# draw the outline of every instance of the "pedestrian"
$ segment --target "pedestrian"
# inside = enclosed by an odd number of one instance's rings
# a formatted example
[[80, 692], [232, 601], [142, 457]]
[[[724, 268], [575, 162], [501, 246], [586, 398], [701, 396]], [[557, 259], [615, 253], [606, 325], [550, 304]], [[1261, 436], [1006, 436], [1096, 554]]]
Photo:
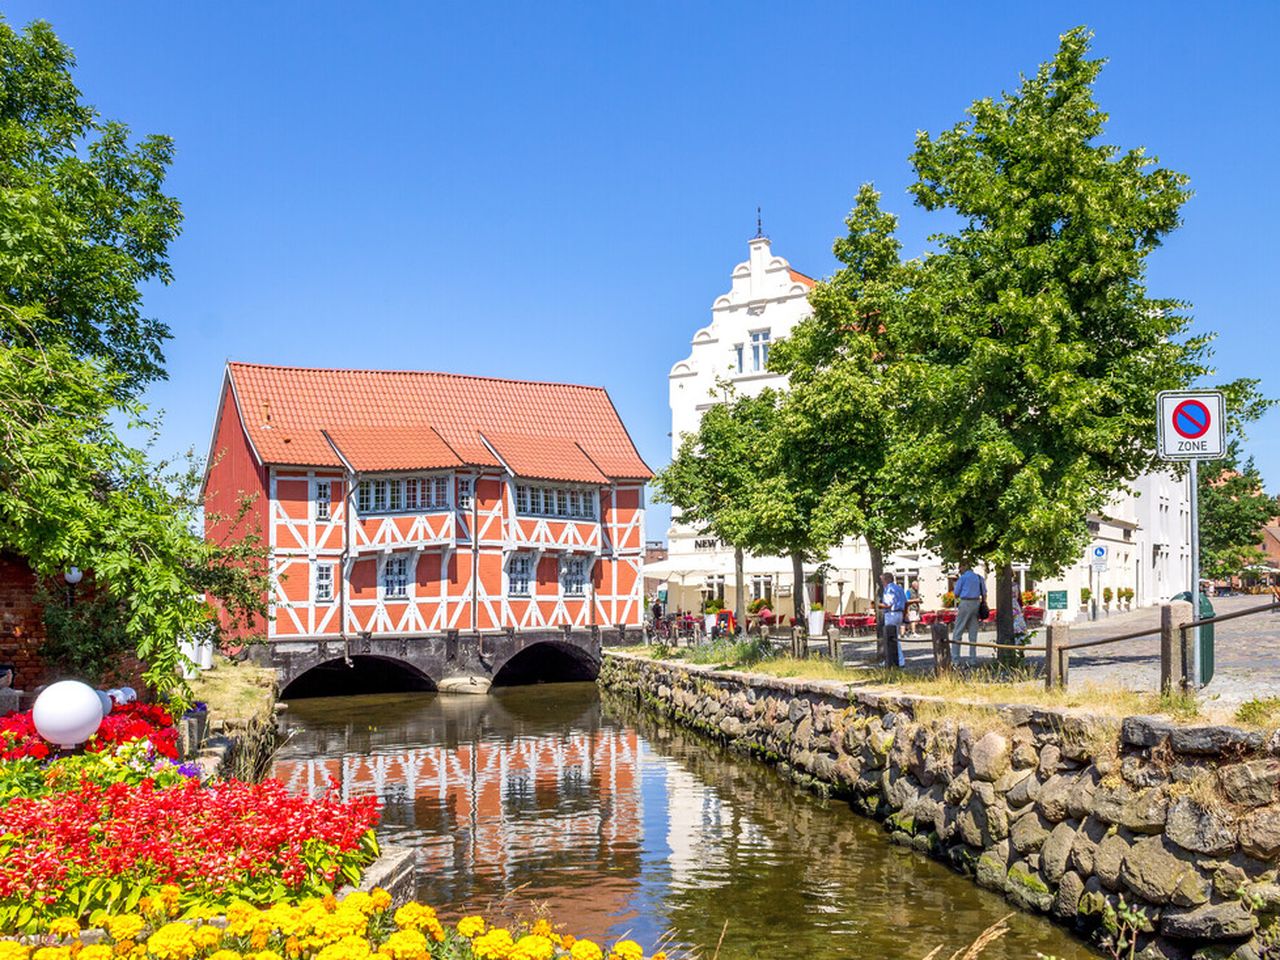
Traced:
[[887, 572], [882, 575], [883, 587], [879, 605], [883, 613], [884, 632], [886, 644], [886, 658], [888, 665], [905, 666], [905, 660], [899, 640], [899, 631], [903, 622], [906, 605], [906, 595], [901, 586], [896, 583], [893, 574]]
[[964, 630], [969, 632], [970, 658], [977, 658], [977, 640], [979, 625], [979, 607], [985, 603], [986, 593], [985, 580], [972, 569], [972, 564], [963, 560], [960, 565], [961, 572], [956, 582], [954, 590], [957, 600], [957, 613], [952, 632], [952, 661], [958, 661], [960, 657], [960, 640]]
[[911, 580], [906, 592], [906, 604], [907, 634], [914, 638], [917, 634], [917, 626], [921, 619], [921, 601], [918, 580]]

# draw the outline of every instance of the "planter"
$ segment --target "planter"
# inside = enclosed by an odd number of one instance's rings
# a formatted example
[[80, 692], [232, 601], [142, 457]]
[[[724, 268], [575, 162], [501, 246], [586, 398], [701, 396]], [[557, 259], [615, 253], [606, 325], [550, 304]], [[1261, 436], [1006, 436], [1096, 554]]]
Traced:
[[706, 614], [704, 617], [704, 625], [707, 636], [710, 637], [714, 630], [717, 620], [717, 614]]
[[808, 614], [808, 632], [811, 637], [820, 637], [823, 633], [825, 622], [825, 611], [820, 610], [814, 611], [810, 610]]

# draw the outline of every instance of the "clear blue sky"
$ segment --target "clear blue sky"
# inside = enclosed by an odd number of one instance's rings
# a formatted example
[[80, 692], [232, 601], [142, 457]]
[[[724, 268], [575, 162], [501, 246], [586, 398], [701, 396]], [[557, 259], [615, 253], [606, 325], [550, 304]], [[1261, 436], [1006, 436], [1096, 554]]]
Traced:
[[[905, 249], [914, 255], [940, 221], [909, 205], [907, 158], [916, 129], [938, 130], [959, 120], [972, 98], [997, 94], [1051, 55], [1060, 32], [1082, 22], [1096, 30], [1095, 52], [1110, 59], [1097, 94], [1112, 117], [1108, 139], [1124, 147], [1144, 144], [1166, 164], [1189, 174], [1197, 196], [1185, 207], [1185, 225], [1151, 261], [1151, 291], [1192, 301], [1199, 328], [1218, 330], [1217, 360], [1222, 377], [1259, 376], [1270, 395], [1280, 395], [1280, 277], [1275, 250], [1278, 80], [1273, 64], [1280, 5], [1273, 3], [1070, 4], [916, 4], [759, 4], [100, 3], [5, 3], [4, 14], [15, 25], [44, 16], [77, 52], [79, 86], [104, 115], [177, 138], [177, 159], [169, 185], [185, 206], [186, 228], [171, 252], [177, 282], [149, 293], [148, 309], [173, 327], [168, 380], [148, 397], [167, 412], [161, 451], [206, 445], [225, 359], [289, 364], [419, 368], [605, 385], [651, 466], [664, 465], [668, 451], [667, 374], [743, 257], [759, 203], [775, 252], [817, 277], [834, 268], [830, 247], [860, 181], [873, 180], [901, 217]], [[1280, 488], [1280, 412], [1254, 428], [1250, 446], [1272, 489]], [[666, 514], [653, 511], [649, 535], [665, 535]]]

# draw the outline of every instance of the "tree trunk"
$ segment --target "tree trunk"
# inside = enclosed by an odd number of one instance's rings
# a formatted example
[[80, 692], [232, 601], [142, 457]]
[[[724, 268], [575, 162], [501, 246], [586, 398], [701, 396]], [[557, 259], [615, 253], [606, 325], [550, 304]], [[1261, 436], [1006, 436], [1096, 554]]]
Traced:
[[801, 624], [807, 624], [807, 605], [804, 585], [803, 554], [799, 552], [793, 552], [791, 556], [793, 569], [793, 599], [794, 615]]
[[735, 621], [744, 632], [746, 628], [745, 609], [744, 566], [744, 550], [740, 547], [735, 547], [734, 557], [736, 586], [735, 591]]
[[[997, 637], [997, 642], [1003, 644], [1011, 643], [1013, 636], [1013, 572], [1011, 564], [1005, 563], [998, 566], [995, 596]], [[1010, 660], [1009, 656], [1002, 656], [1001, 660]], [[1007, 650], [999, 652], [1007, 654]]]
[[884, 635], [883, 614], [879, 607], [879, 598], [881, 590], [881, 579], [883, 572], [883, 552], [867, 538], [867, 543], [871, 565], [872, 581], [872, 610], [875, 616], [877, 644], [878, 652], [883, 663], [888, 666], [897, 667], [896, 663], [888, 664], [888, 650]]

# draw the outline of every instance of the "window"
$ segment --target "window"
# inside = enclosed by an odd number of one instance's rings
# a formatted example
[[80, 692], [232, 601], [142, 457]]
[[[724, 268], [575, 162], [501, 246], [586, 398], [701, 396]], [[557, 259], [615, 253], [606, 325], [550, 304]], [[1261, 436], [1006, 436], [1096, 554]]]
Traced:
[[315, 491], [315, 501], [316, 505], [315, 512], [316, 519], [321, 520], [326, 520], [330, 518], [331, 485], [329, 481], [317, 481]]
[[509, 578], [510, 592], [511, 596], [528, 596], [530, 592], [530, 585], [532, 578], [532, 557], [528, 554], [516, 553], [510, 563]]
[[714, 598], [722, 602], [725, 600], [725, 577], [722, 575], [712, 575], [706, 579], [703, 591], [704, 599]]
[[548, 516], [581, 519], [595, 519], [597, 494], [593, 491], [572, 488], [544, 487], [521, 484], [516, 487], [516, 510], [518, 514], [534, 516]]
[[744, 372], [744, 344], [734, 344], [734, 350], [736, 365], [736, 369], [739, 374]]
[[432, 498], [432, 506], [437, 509], [443, 509], [448, 507], [448, 486], [449, 478], [444, 476], [433, 477], [432, 485], [433, 489]]
[[358, 486], [357, 491], [357, 510], [362, 514], [372, 511], [372, 485], [370, 481], [361, 481]]
[[472, 480], [469, 478], [460, 478], [458, 481], [458, 508], [462, 510], [470, 510], [472, 505]]
[[555, 511], [558, 516], [569, 516], [568, 499], [568, 493], [565, 489], [560, 489], [555, 492], [556, 498], [556, 509]]
[[318, 603], [333, 601], [333, 582], [334, 564], [326, 562], [320, 562], [315, 565], [314, 586], [314, 600]]
[[566, 596], [583, 596], [585, 588], [585, 560], [580, 558], [569, 558], [563, 561], [562, 576], [563, 591]]
[[386, 481], [388, 492], [387, 509], [390, 511], [400, 511], [403, 507], [403, 496], [404, 482], [399, 480]]
[[772, 584], [773, 577], [768, 575], [762, 576], [758, 575], [751, 578], [751, 594], [753, 600], [764, 598], [767, 602], [772, 603], [773, 583]]
[[528, 514], [530, 499], [529, 495], [530, 491], [528, 486], [523, 485], [517, 485], [516, 490], [516, 510], [517, 514]]
[[750, 336], [752, 356], [752, 370], [761, 371], [766, 368], [768, 359], [770, 334], [768, 330], [751, 332]]
[[373, 497], [373, 503], [372, 510], [375, 512], [384, 512], [388, 509], [387, 502], [387, 481], [384, 480], [372, 481]]
[[569, 511], [569, 515], [573, 517], [583, 517], [582, 497], [579, 491], [575, 490], [568, 491]]
[[383, 574], [383, 595], [385, 599], [407, 598], [408, 572], [408, 557], [390, 557], [385, 562]]
[[405, 481], [405, 488], [404, 505], [406, 510], [414, 511], [419, 509], [419, 505], [426, 506], [426, 503], [420, 494], [424, 491], [429, 492], [429, 481], [424, 481], [417, 478], [410, 478]]

